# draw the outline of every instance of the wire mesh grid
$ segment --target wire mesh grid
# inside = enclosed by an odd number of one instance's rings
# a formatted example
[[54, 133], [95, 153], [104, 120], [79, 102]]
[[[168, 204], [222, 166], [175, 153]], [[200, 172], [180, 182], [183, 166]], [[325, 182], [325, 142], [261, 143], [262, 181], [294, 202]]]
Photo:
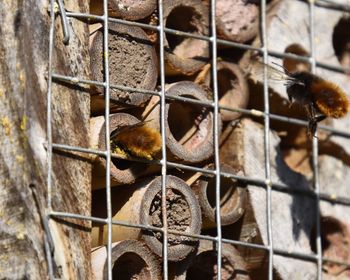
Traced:
[[[266, 0], [260, 0], [260, 24], [261, 46], [257, 47], [216, 38], [216, 27], [215, 0], [210, 0], [211, 36], [197, 35], [164, 27], [163, 18], [163, 1], [159, 0], [158, 4], [159, 22], [157, 26], [108, 17], [108, 0], [103, 0], [103, 16], [91, 14], [65, 11], [62, 0], [51, 0], [51, 11], [59, 9], [59, 13], [62, 19], [66, 43], [69, 39], [69, 30], [66, 18], [94, 19], [103, 23], [103, 32], [104, 68], [105, 78], [103, 82], [89, 80], [63, 75], [55, 72], [52, 66], [56, 12], [51, 12], [51, 25], [49, 37], [49, 71], [47, 101], [47, 163], [48, 167], [47, 188], [47, 196], [48, 219], [53, 217], [72, 218], [91, 221], [107, 225], [107, 257], [108, 279], [112, 279], [112, 225], [118, 225], [150, 230], [163, 233], [163, 279], [168, 279], [168, 235], [173, 234], [217, 242], [217, 279], [221, 279], [222, 255], [222, 244], [226, 243], [264, 251], [268, 252], [268, 279], [273, 279], [273, 259], [275, 255], [317, 263], [317, 279], [322, 279], [322, 265], [326, 262], [345, 266], [350, 269], [350, 263], [326, 258], [322, 256], [320, 219], [320, 201], [325, 201], [343, 205], [350, 206], [350, 199], [346, 197], [336, 197], [331, 194], [321, 192], [318, 173], [318, 138], [314, 137], [312, 141], [312, 157], [314, 190], [293, 189], [282, 183], [278, 183], [271, 180], [270, 151], [270, 120], [276, 120], [301, 126], [308, 126], [306, 121], [270, 113], [267, 70], [264, 69], [263, 81], [264, 99], [264, 111], [249, 109], [233, 108], [219, 105], [218, 98], [217, 57], [217, 45], [223, 45], [233, 47], [243, 50], [254, 50], [262, 55], [264, 64], [268, 64], [270, 56], [280, 58], [289, 58], [310, 63], [312, 72], [318, 67], [342, 73], [350, 73], [350, 68], [340, 67], [317, 61], [315, 57], [314, 30], [314, 14], [315, 6], [330, 8], [346, 12], [350, 11], [348, 6], [334, 3], [326, 0], [315, 1], [311, 0], [307, 1], [309, 12], [309, 26], [310, 56], [304, 56], [288, 53], [277, 52], [268, 49], [267, 40], [266, 13]], [[109, 123], [110, 107], [110, 89], [118, 89], [143, 94], [160, 96], [160, 110], [162, 145], [162, 159], [146, 162], [161, 165], [162, 185], [162, 208], [163, 228], [146, 225], [142, 225], [112, 220], [112, 210], [110, 175], [110, 159], [117, 156], [112, 154], [110, 145], [106, 145], [106, 150], [79, 147], [52, 142], [52, 113], [51, 109], [52, 83], [62, 81], [77, 85], [92, 85], [104, 87], [105, 105], [105, 135], [106, 143], [110, 143], [110, 127]], [[52, 207], [52, 157], [54, 150], [66, 150], [98, 155], [106, 159], [106, 193], [107, 215], [106, 219], [90, 216], [85, 216], [73, 213], [55, 211]], [[108, 31], [109, 22], [115, 22], [120, 24], [137, 26], [158, 32], [160, 45], [159, 51], [160, 65], [160, 90], [156, 91], [133, 88], [110, 83], [109, 74]], [[216, 207], [217, 233], [216, 237], [205, 235], [187, 233], [167, 229], [166, 200], [166, 176], [168, 167], [175, 167], [181, 169], [214, 175], [216, 180]], [[165, 119], [165, 100], [173, 100], [201, 105], [212, 109], [214, 113], [214, 151], [215, 169], [211, 170], [169, 161], [166, 154]], [[213, 86], [213, 102], [200, 101], [180, 96], [165, 96], [165, 87], [164, 38], [165, 34], [173, 34], [177, 36], [193, 38], [210, 42]], [[264, 158], [265, 177], [259, 179], [227, 173], [220, 170], [219, 145], [219, 123], [218, 116], [220, 110], [226, 110], [256, 117], [263, 118], [264, 128]], [[232, 178], [248, 184], [266, 189], [267, 245], [254, 244], [237, 240], [222, 238], [220, 216], [220, 177]], [[305, 195], [316, 200], [316, 254], [309, 254], [280, 249], [273, 242], [271, 216], [271, 191]], [[319, 125], [317, 130], [324, 130], [341, 137], [350, 138], [350, 132], [335, 129], [324, 125]], [[52, 258], [48, 259], [50, 278], [54, 280]], [[46, 236], [45, 241], [46, 251], [50, 250], [49, 240]]]

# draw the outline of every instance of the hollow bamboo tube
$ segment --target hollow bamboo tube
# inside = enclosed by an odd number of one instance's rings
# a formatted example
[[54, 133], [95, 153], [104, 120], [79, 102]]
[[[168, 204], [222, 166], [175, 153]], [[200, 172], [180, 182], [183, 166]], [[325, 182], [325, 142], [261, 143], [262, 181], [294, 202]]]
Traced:
[[[220, 188], [221, 192], [220, 197], [221, 221], [221, 225], [229, 225], [234, 223], [241, 218], [245, 211], [245, 207], [247, 196], [246, 186], [231, 178], [227, 178], [222, 176]], [[203, 224], [202, 228], [207, 229], [216, 227], [216, 222], [215, 211], [216, 207], [215, 202], [215, 176], [207, 174], [196, 173], [186, 180], [186, 183], [190, 185], [198, 200], [201, 207], [203, 219]], [[221, 171], [235, 175], [242, 175], [242, 171], [238, 171], [225, 164], [221, 164]], [[205, 168], [213, 170], [214, 168], [214, 164], [210, 164]]]
[[[126, 155], [119, 155], [125, 159], [112, 157], [111, 162], [110, 176], [111, 180], [111, 185], [114, 186], [133, 183], [140, 176], [157, 171], [160, 167], [152, 166], [148, 164], [131, 160], [130, 156]], [[101, 150], [106, 150], [105, 135], [105, 118], [101, 116], [90, 119], [90, 147]], [[125, 113], [118, 113], [110, 115], [110, 128], [111, 134], [119, 129], [136, 125], [141, 122], [135, 117]], [[95, 163], [93, 168], [92, 185], [92, 189], [104, 188], [106, 181], [105, 175], [106, 161], [104, 157], [96, 157]]]
[[[141, 1], [129, 0], [109, 0], [108, 3], [108, 15], [112, 17], [116, 17], [128, 20], [137, 20], [142, 19], [150, 15], [156, 8], [157, 4], [157, 0], [145, 0]], [[99, 0], [90, 0], [90, 14], [103, 15], [103, 1]]]
[[[311, 66], [308, 62], [296, 60], [291, 58], [283, 58], [283, 66], [287, 71], [291, 73], [304, 71], [309, 72], [311, 71]], [[295, 43], [290, 45], [285, 49], [285, 53], [290, 53], [295, 54], [301, 56], [310, 56], [309, 52], [304, 49], [301, 45]]]
[[245, 0], [218, 0], [216, 3], [216, 22], [218, 37], [232, 41], [242, 43], [246, 42], [253, 39], [258, 33], [259, 29], [259, 7], [254, 3], [249, 3]]
[[[187, 271], [186, 279], [217, 279], [217, 253], [216, 242], [205, 240], [200, 240], [200, 244], [198, 250], [198, 252], [192, 264]], [[222, 243], [222, 266], [221, 270], [222, 278], [220, 279], [227, 280], [231, 279], [240, 280], [249, 280], [250, 278], [248, 273], [246, 264], [244, 260], [239, 253], [233, 245]]]
[[[209, 60], [210, 55], [209, 50], [209, 42], [207, 41], [166, 33], [164, 42], [165, 52], [166, 70], [167, 74], [173, 74], [180, 73], [190, 75], [200, 70]], [[209, 35], [208, 29], [209, 23], [208, 21], [209, 15], [207, 7], [199, 0], [166, 0], [164, 3], [164, 13], [163, 15], [165, 27], [181, 31], [198, 35]]]
[[[143, 30], [139, 27], [126, 25], [115, 23], [109, 23], [109, 50], [108, 50], [110, 70], [110, 83], [115, 85], [126, 86], [139, 89], [154, 90], [157, 82], [158, 71], [157, 68], [157, 59], [154, 47]], [[104, 55], [103, 46], [103, 27], [93, 31], [90, 37], [90, 55], [92, 79], [102, 82], [104, 79], [104, 70], [103, 59]], [[111, 106], [123, 108], [133, 106], [142, 106], [150, 97], [150, 95], [136, 92], [122, 90], [111, 88], [110, 90]], [[100, 111], [104, 108], [103, 88], [96, 88], [98, 95], [93, 97], [91, 104], [93, 113]]]
[[[160, 176], [153, 179], [149, 178], [129, 188], [112, 189], [112, 207], [113, 221], [125, 222], [148, 226], [162, 227], [161, 194], [161, 178]], [[167, 187], [166, 199], [167, 203], [167, 213], [168, 229], [194, 234], [199, 234], [201, 226], [201, 214], [199, 205], [194, 194], [187, 184], [182, 180], [174, 176], [170, 175], [166, 177]], [[113, 242], [119, 241], [125, 239], [138, 239], [143, 240], [154, 253], [161, 257], [162, 255], [162, 234], [159, 232], [153, 232], [149, 230], [144, 230], [124, 226], [114, 225], [112, 237]], [[178, 261], [183, 259], [192, 251], [196, 248], [198, 241], [188, 237], [168, 234], [168, 257], [169, 261]], [[92, 247], [106, 244], [107, 238], [107, 229], [106, 225], [93, 225], [92, 234]], [[99, 191], [93, 198], [93, 212], [94, 216], [102, 217], [106, 215], [105, 205], [100, 202], [103, 201], [104, 192]]]
[[[249, 93], [248, 84], [245, 76], [243, 72], [238, 65], [231, 63], [222, 61], [218, 61], [217, 66], [218, 89], [219, 99], [219, 104], [226, 107], [242, 109], [247, 107], [249, 99]], [[210, 64], [207, 64], [203, 69], [198, 75], [195, 82], [199, 84], [210, 88], [212, 87], [211, 70]], [[222, 109], [220, 110], [222, 121], [231, 121], [236, 119], [240, 117], [242, 113]]]
[[[200, 105], [167, 99], [165, 110], [165, 121], [166, 143], [170, 159], [191, 163], [200, 162], [209, 158], [213, 153], [213, 113], [210, 108]], [[210, 93], [207, 92], [199, 86], [192, 82], [188, 81], [183, 81], [166, 86], [166, 96], [185, 97], [206, 102], [210, 101], [209, 97]], [[142, 114], [142, 119], [148, 120], [151, 126], [160, 131], [160, 102], [158, 96], [153, 96]], [[219, 118], [219, 132], [221, 129], [221, 121]]]
[[[113, 279], [136, 279], [143, 280], [156, 279], [161, 279], [161, 268], [159, 258], [154, 255], [144, 243], [136, 240], [124, 240], [116, 243], [112, 243], [112, 260], [113, 268], [112, 273]], [[107, 249], [105, 245], [101, 247], [93, 248], [91, 253], [92, 279], [97, 280], [105, 280], [108, 278], [107, 263]]]

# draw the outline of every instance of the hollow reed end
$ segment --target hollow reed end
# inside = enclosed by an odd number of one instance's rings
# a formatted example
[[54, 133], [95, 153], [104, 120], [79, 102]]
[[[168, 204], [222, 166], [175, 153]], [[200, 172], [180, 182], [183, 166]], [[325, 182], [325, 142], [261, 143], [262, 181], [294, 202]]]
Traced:
[[[221, 224], [226, 225], [233, 224], [242, 217], [245, 211], [245, 207], [247, 200], [247, 195], [246, 186], [236, 180], [222, 176], [221, 181], [221, 195], [220, 199], [221, 215]], [[202, 210], [203, 220], [203, 228], [216, 228], [215, 205], [215, 175], [201, 175], [191, 186], [197, 197]], [[242, 171], [238, 171], [226, 164], [221, 164], [221, 171], [227, 173], [235, 175], [243, 175]], [[214, 164], [210, 164], [206, 167], [209, 169], [214, 169]]]
[[[167, 64], [167, 72], [180, 73], [187, 75], [193, 74], [201, 69], [209, 60], [210, 54], [208, 41], [192, 38], [179, 36], [168, 33], [165, 36], [164, 49], [165, 47], [165, 60]], [[166, 0], [164, 3], [164, 11], [163, 15], [164, 19], [164, 24], [166, 28], [172, 29], [197, 35], [209, 35], [209, 20], [208, 22], [209, 15], [208, 8], [199, 0]]]
[[[166, 95], [170, 98], [166, 100], [165, 117], [165, 121], [166, 143], [169, 156], [172, 160], [192, 163], [204, 161], [212, 156], [213, 152], [213, 110], [209, 107], [205, 107], [193, 103], [175, 100], [171, 100], [171, 97], [185, 97], [197, 101], [210, 102], [212, 97], [210, 92], [205, 90], [193, 82], [187, 81], [182, 81], [167, 86], [166, 91]], [[153, 127], [160, 129], [159, 116], [159, 97], [154, 96], [150, 101], [146, 107], [142, 117], [149, 121]], [[221, 119], [219, 119], [219, 133], [221, 130]]]
[[[182, 179], [170, 175], [166, 177], [166, 192], [167, 214], [168, 230], [173, 230], [195, 234], [199, 234], [201, 226], [201, 213], [199, 205], [194, 194], [188, 185]], [[149, 225], [163, 228], [161, 202], [161, 189], [162, 181], [160, 176], [153, 180], [142, 199], [141, 206], [140, 220], [141, 224]], [[194, 250], [198, 244], [198, 240], [189, 237], [170, 234], [168, 236], [168, 259], [171, 261], [178, 261], [183, 259]], [[151, 249], [154, 252], [161, 257], [162, 255], [162, 234], [159, 232], [152, 232], [144, 229], [142, 238]]]
[[[108, 3], [108, 16], [120, 18], [127, 20], [137, 20], [142, 19], [148, 16], [156, 9], [157, 5], [157, 0], [145, 0], [141, 1], [129, 0], [109, 0]], [[90, 14], [103, 15], [103, 1], [99, 0], [90, 0]]]
[[[249, 100], [249, 92], [248, 83], [244, 73], [238, 65], [233, 63], [222, 61], [218, 61], [217, 66], [218, 89], [219, 99], [219, 105], [225, 107], [232, 109], [244, 109], [247, 107]], [[200, 85], [208, 88], [212, 88], [212, 84], [211, 69], [210, 64], [207, 64], [197, 76], [195, 82]], [[220, 111], [222, 121], [231, 121], [236, 119], [242, 116], [240, 112], [222, 109]]]
[[[123, 148], [114, 147], [113, 143], [113, 139], [111, 139], [112, 143], [112, 154], [117, 156], [112, 156], [111, 163], [111, 185], [113, 186], [133, 183], [139, 176], [144, 175], [146, 171], [150, 168], [150, 164], [134, 161], [131, 159], [130, 154], [126, 152]], [[91, 118], [91, 147], [100, 150], [106, 150], [105, 131], [105, 121], [104, 117]], [[141, 122], [135, 117], [126, 113], [118, 113], [110, 115], [110, 128], [111, 134], [121, 129], [134, 126]], [[100, 156], [95, 162], [93, 170], [93, 175], [92, 189], [105, 188], [105, 174], [106, 162], [105, 158]]]
[[[154, 255], [144, 243], [136, 240], [124, 240], [116, 243], [112, 243], [112, 261], [113, 267], [112, 274], [113, 278], [122, 279], [136, 279], [143, 280], [154, 279], [156, 280], [161, 279], [161, 267], [159, 259]], [[105, 246], [92, 249], [91, 257], [93, 278], [95, 280], [104, 280], [108, 278], [107, 273], [107, 251]]]
[[[112, 210], [112, 220], [118, 222], [130, 223], [135, 225], [140, 223], [141, 201], [144, 196], [147, 189], [153, 178], [148, 178], [137, 183], [130, 185], [126, 188], [112, 188], [111, 192]], [[141, 229], [136, 227], [123, 226], [114, 224], [113, 226], [112, 241], [115, 242], [129, 239], [140, 240], [142, 235]], [[97, 217], [105, 217], [107, 214], [107, 210], [105, 202], [105, 190], [98, 190], [93, 192], [92, 209], [92, 214]], [[103, 224], [93, 223], [92, 228], [92, 247], [95, 247], [107, 244], [107, 225]]]
[[[113, 221], [124, 222], [135, 224], [162, 228], [161, 191], [161, 176], [154, 178], [148, 178], [127, 188], [116, 188], [112, 189], [112, 208]], [[168, 229], [193, 234], [199, 234], [201, 227], [201, 213], [199, 204], [194, 194], [188, 185], [182, 180], [174, 176], [170, 175], [166, 177], [167, 191], [166, 196]], [[125, 239], [136, 239], [143, 240], [152, 251], [158, 256], [162, 257], [162, 235], [160, 231], [155, 231], [119, 225], [113, 225], [113, 233], [112, 238], [113, 242], [119, 241]], [[198, 240], [184, 236], [169, 234], [168, 239], [169, 244], [168, 253], [168, 257], [169, 261], [178, 261], [182, 260], [193, 251], [195, 250], [198, 244]], [[92, 232], [92, 246], [99, 246], [107, 243], [107, 230], [106, 225], [94, 224]], [[104, 217], [106, 213], [105, 207], [103, 203], [102, 204], [104, 192], [98, 191], [94, 197], [93, 203], [94, 215], [98, 217]]]
[[218, 37], [236, 42], [243, 43], [253, 39], [258, 33], [259, 29], [259, 8], [257, 4], [252, 1], [240, 0], [218, 0], [216, 3], [216, 24], [218, 32]]
[[[167, 146], [174, 156], [185, 161], [192, 162], [199, 162], [208, 159], [213, 153], [214, 130], [213, 125], [214, 115], [210, 108], [182, 102], [174, 101], [166, 104], [166, 130], [168, 134], [167, 142]], [[177, 97], [186, 97], [196, 99], [202, 101], [211, 101], [211, 93], [204, 90], [194, 83], [188, 81], [184, 81], [170, 85], [166, 92], [167, 95]], [[219, 134], [221, 129], [221, 117], [219, 120]]]
[[[156, 53], [153, 44], [148, 38], [146, 34], [141, 28], [134, 26], [130, 26], [117, 23], [109, 23], [109, 40], [108, 44], [109, 48], [110, 79], [111, 87], [110, 92], [111, 106], [118, 107], [142, 106], [150, 97], [151, 95], [119, 89], [113, 86], [125, 86], [133, 88], [149, 90], [154, 90], [157, 82], [158, 72], [158, 65]], [[101, 27], [92, 34], [90, 50], [90, 55], [92, 79], [101, 82], [104, 80], [103, 60], [104, 55], [103, 48], [103, 30]], [[96, 92], [101, 94], [98, 96], [103, 100], [103, 88], [96, 88]], [[98, 109], [92, 108], [93, 113]]]

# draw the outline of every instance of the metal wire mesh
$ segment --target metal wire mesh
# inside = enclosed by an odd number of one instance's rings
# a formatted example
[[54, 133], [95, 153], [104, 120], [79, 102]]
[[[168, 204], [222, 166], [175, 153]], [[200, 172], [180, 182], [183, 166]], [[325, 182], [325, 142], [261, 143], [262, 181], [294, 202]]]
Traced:
[[[223, 45], [245, 50], [254, 50], [262, 55], [264, 63], [268, 63], [269, 56], [281, 58], [290, 58], [300, 61], [308, 62], [311, 66], [312, 72], [318, 67], [343, 73], [350, 73], [350, 69], [316, 61], [315, 56], [314, 35], [314, 14], [315, 6], [337, 9], [345, 12], [350, 10], [346, 5], [334, 4], [329, 1], [308, 1], [309, 13], [309, 26], [310, 56], [304, 56], [268, 50], [267, 39], [266, 14], [266, 0], [260, 0], [261, 46], [257, 48], [250, 45], [237, 43], [217, 38], [215, 8], [216, 0], [210, 0], [211, 36], [196, 35], [166, 28], [163, 21], [163, 0], [158, 1], [159, 22], [158, 26], [112, 18], [108, 18], [108, 0], [103, 0], [104, 14], [100, 16], [75, 12], [60, 12], [63, 22], [67, 22], [66, 18], [93, 19], [103, 23], [103, 31], [104, 66], [105, 80], [101, 82], [66, 76], [55, 72], [52, 61], [55, 29], [54, 25], [55, 13], [51, 12], [51, 20], [49, 54], [49, 71], [47, 101], [47, 157], [48, 171], [47, 184], [48, 218], [56, 217], [88, 220], [107, 225], [107, 251], [108, 279], [112, 279], [112, 236], [113, 224], [150, 230], [163, 233], [163, 278], [168, 280], [168, 234], [180, 235], [217, 242], [217, 279], [221, 279], [222, 243], [226, 243], [266, 251], [268, 255], [268, 279], [273, 279], [273, 257], [276, 255], [317, 263], [317, 279], [322, 279], [322, 266], [325, 262], [343, 265], [350, 269], [350, 264], [322, 257], [320, 218], [320, 201], [326, 201], [341, 205], [350, 206], [350, 198], [342, 197], [335, 197], [331, 194], [321, 192], [318, 173], [318, 138], [314, 137], [312, 144], [312, 156], [314, 191], [289, 188], [286, 184], [271, 181], [270, 150], [270, 120], [276, 120], [301, 126], [308, 126], [306, 121], [273, 114], [270, 113], [267, 73], [264, 69], [264, 111], [252, 109], [230, 108], [218, 104], [217, 53], [217, 45]], [[51, 107], [52, 83], [62, 81], [78, 85], [93, 85], [103, 87], [105, 99], [105, 133], [106, 143], [110, 143], [110, 128], [109, 124], [110, 106], [110, 89], [117, 89], [144, 94], [160, 96], [160, 110], [162, 145], [162, 159], [150, 161], [153, 164], [161, 165], [162, 184], [162, 208], [163, 228], [113, 221], [111, 209], [112, 207], [110, 177], [110, 162], [113, 157], [110, 145], [106, 145], [106, 150], [90, 149], [52, 142], [52, 116]], [[68, 150], [97, 155], [106, 158], [106, 193], [107, 215], [106, 219], [70, 213], [55, 211], [52, 207], [52, 157], [54, 150]], [[154, 91], [138, 89], [110, 83], [109, 74], [108, 31], [109, 22], [137, 26], [158, 32], [160, 45], [159, 51], [160, 65], [160, 91]], [[216, 179], [216, 205], [217, 237], [185, 233], [168, 229], [166, 219], [166, 176], [168, 167], [172, 167], [214, 175]], [[211, 108], [214, 113], [214, 148], [215, 170], [210, 170], [173, 162], [167, 160], [166, 151], [165, 122], [165, 103], [168, 99], [197, 104]], [[211, 60], [214, 98], [212, 102], [205, 102], [183, 97], [171, 97], [165, 95], [164, 34], [173, 34], [177, 36], [188, 37], [211, 42]], [[265, 177], [258, 179], [221, 172], [220, 168], [219, 147], [219, 110], [238, 112], [263, 119], [264, 131]], [[267, 245], [262, 245], [222, 238], [220, 216], [220, 176], [231, 178], [266, 189]], [[271, 197], [272, 191], [304, 195], [316, 199], [316, 254], [307, 254], [279, 249], [273, 242], [271, 216]], [[332, 127], [321, 125], [317, 129], [328, 131], [335, 135], [346, 138], [350, 138], [350, 132], [337, 130]], [[53, 279], [52, 259], [49, 259], [50, 278]], [[55, 0], [51, 0], [51, 11], [57, 9]], [[58, 1], [59, 7], [63, 7], [62, 1]], [[70, 38], [67, 32], [65, 39]], [[69, 31], [66, 25], [65, 32]]]

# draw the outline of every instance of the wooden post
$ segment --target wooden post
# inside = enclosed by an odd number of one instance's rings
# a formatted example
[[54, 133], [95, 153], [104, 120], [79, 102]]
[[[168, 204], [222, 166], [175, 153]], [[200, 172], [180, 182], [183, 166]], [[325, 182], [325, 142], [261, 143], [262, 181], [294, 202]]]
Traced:
[[[12, 279], [48, 279], [48, 264], [45, 252], [43, 219], [47, 213], [47, 160], [46, 143], [47, 99], [50, 14], [48, 10], [50, 1], [1, 1], [0, 6], [0, 84], [0, 226], [0, 270], [1, 278]], [[90, 215], [90, 164], [86, 157], [71, 153], [53, 152], [52, 191], [52, 205], [54, 210], [86, 215]], [[73, 220], [67, 221], [50, 219], [50, 228], [55, 248], [53, 259], [55, 263], [54, 276], [61, 279], [91, 279], [90, 261], [90, 253], [89, 222]], [[80, 88], [54, 83], [52, 90], [52, 132], [53, 142], [88, 147], [90, 100], [89, 94]], [[74, 76], [85, 79], [89, 78], [88, 33], [87, 26], [81, 20], [69, 19], [69, 26], [72, 31], [69, 46], [63, 45], [61, 20], [59, 15], [55, 22], [55, 38], [53, 60], [53, 68], [55, 73]], [[67, 11], [88, 12], [87, 1], [65, 1]]]

